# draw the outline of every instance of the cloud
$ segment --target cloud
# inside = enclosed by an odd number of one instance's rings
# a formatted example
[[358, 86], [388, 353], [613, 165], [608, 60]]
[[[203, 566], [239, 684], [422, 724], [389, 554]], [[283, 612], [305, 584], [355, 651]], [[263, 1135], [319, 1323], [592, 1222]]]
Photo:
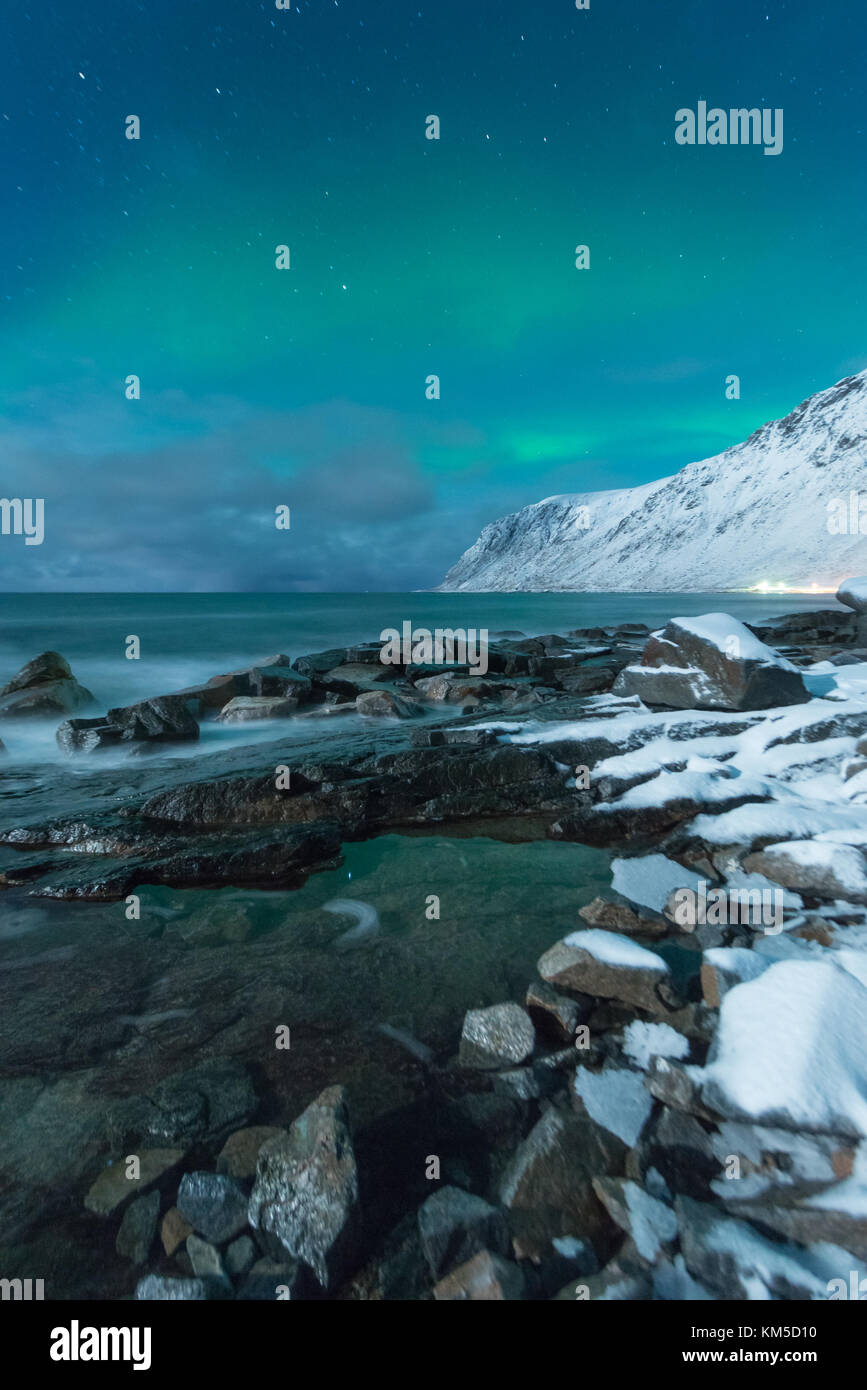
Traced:
[[[0, 438], [4, 459], [2, 495], [45, 498], [46, 536], [41, 547], [25, 547], [22, 537], [0, 537], [0, 584], [4, 589], [197, 590], [282, 590], [412, 588], [437, 583], [443, 566], [442, 547], [431, 519], [437, 504], [433, 482], [417, 460], [418, 447], [436, 442], [430, 425], [421, 433], [399, 416], [342, 401], [296, 411], [254, 411], [224, 397], [193, 404], [178, 392], [164, 394], [138, 419], [149, 448], [133, 447], [135, 411], [145, 401], [113, 405], [94, 422], [92, 397], [48, 403], [37, 396], [11, 409]], [[291, 529], [276, 530], [275, 508], [290, 506]], [[61, 447], [72, 438], [81, 448]], [[120, 436], [121, 447], [106, 447]]]

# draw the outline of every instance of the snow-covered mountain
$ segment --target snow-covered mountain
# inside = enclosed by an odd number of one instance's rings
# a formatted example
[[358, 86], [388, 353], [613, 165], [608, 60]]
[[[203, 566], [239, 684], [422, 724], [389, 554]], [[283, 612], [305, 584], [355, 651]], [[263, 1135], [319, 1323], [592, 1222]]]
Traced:
[[[441, 590], [500, 591], [596, 590], [601, 591], [695, 591], [750, 588], [764, 582], [792, 587], [834, 586], [851, 574], [867, 572], [867, 370], [807, 399], [784, 419], [768, 423], [742, 443], [704, 461], [689, 464], [675, 475], [636, 488], [553, 496], [489, 525], [446, 575]], [[864, 535], [853, 524], [853, 507], [860, 505]]]

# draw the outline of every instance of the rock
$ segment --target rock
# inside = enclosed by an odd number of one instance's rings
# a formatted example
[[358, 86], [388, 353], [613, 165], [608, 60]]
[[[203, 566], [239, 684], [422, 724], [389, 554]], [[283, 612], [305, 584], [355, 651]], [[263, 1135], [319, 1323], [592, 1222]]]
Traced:
[[515, 1257], [537, 1259], [550, 1255], [554, 1239], [571, 1236], [590, 1240], [596, 1246], [605, 1246], [611, 1235], [611, 1221], [592, 1189], [593, 1177], [607, 1173], [616, 1158], [594, 1125], [587, 1119], [551, 1108], [544, 1114], [518, 1148], [500, 1180], [498, 1195], [511, 1217]]
[[862, 851], [854, 846], [810, 840], [793, 840], [768, 845], [759, 852], [749, 855], [744, 861], [744, 868], [749, 872], [760, 873], [782, 886], [816, 898], [831, 901], [838, 899], [867, 905], [867, 861]]
[[87, 752], [128, 744], [146, 744], [198, 740], [200, 727], [190, 710], [193, 699], [180, 695], [170, 695], [140, 702], [127, 707], [110, 709], [103, 717], [65, 720], [57, 729], [57, 741], [62, 750], [68, 753]]
[[483, 1249], [500, 1254], [508, 1253], [510, 1246], [509, 1227], [503, 1212], [481, 1198], [454, 1186], [444, 1186], [437, 1190], [423, 1203], [418, 1212], [418, 1228], [422, 1249], [432, 1276], [436, 1280], [456, 1265], [462, 1264]]
[[464, 1019], [459, 1052], [460, 1066], [488, 1070], [518, 1065], [531, 1055], [535, 1045], [535, 1032], [529, 1015], [518, 1004], [506, 1003], [467, 1012]]
[[107, 1126], [116, 1147], [131, 1151], [127, 1146], [155, 1141], [188, 1147], [198, 1141], [214, 1144], [245, 1123], [258, 1104], [246, 1066], [233, 1059], [206, 1062], [159, 1082], [148, 1091], [119, 1101], [108, 1110]]
[[126, 1208], [116, 1240], [116, 1251], [122, 1256], [130, 1260], [134, 1264], [144, 1264], [147, 1259], [155, 1236], [160, 1206], [160, 1194], [155, 1191], [144, 1196], [138, 1197]]
[[438, 702], [446, 701], [463, 704], [497, 697], [498, 687], [495, 683], [480, 677], [462, 676], [446, 671], [441, 674], [415, 680], [415, 688], [425, 699]]
[[854, 610], [859, 615], [867, 612], [867, 575], [846, 580], [838, 588], [836, 597], [839, 602]]
[[247, 1224], [247, 1196], [240, 1184], [226, 1175], [200, 1171], [184, 1175], [178, 1192], [177, 1207], [183, 1217], [209, 1241], [220, 1244], [238, 1235]]
[[669, 926], [661, 915], [644, 914], [626, 903], [598, 896], [578, 910], [578, 914], [589, 926], [617, 932], [621, 934], [648, 937], [663, 937], [669, 932]]
[[213, 1292], [202, 1278], [178, 1278], [151, 1274], [139, 1281], [135, 1291], [135, 1300], [168, 1301], [207, 1301], [213, 1296]]
[[593, 1182], [594, 1191], [616, 1224], [632, 1238], [639, 1255], [649, 1263], [654, 1263], [664, 1247], [669, 1245], [677, 1238], [677, 1223], [674, 1211], [634, 1182], [618, 1178], [595, 1178]]
[[256, 1260], [256, 1249], [250, 1237], [246, 1235], [242, 1235], [232, 1242], [225, 1251], [224, 1262], [226, 1272], [233, 1278], [237, 1278], [249, 1272]]
[[703, 953], [700, 977], [704, 1001], [710, 1008], [719, 1009], [723, 997], [731, 989], [747, 980], [755, 978], [771, 965], [771, 959], [748, 948], [714, 948]]
[[509, 1097], [520, 1102], [525, 1102], [540, 1098], [542, 1091], [539, 1077], [533, 1068], [523, 1067], [496, 1073], [493, 1080], [494, 1093]]
[[139, 702], [129, 706], [110, 709], [106, 717], [107, 723], [122, 727], [124, 741], [140, 741], [159, 742], [190, 741], [199, 739], [199, 725], [189, 709], [189, 702], [179, 695], [168, 695]]
[[104, 1170], [93, 1183], [85, 1198], [84, 1204], [87, 1209], [99, 1215], [108, 1216], [120, 1210], [135, 1198], [168, 1177], [179, 1167], [185, 1156], [185, 1149], [154, 1149], [137, 1152], [141, 1176], [137, 1179], [127, 1178], [127, 1163], [123, 1160], [118, 1160]]
[[306, 1268], [300, 1261], [276, 1261], [269, 1259], [259, 1259], [252, 1267], [242, 1283], [237, 1296], [240, 1301], [282, 1301], [303, 1300], [312, 1292]]
[[657, 1170], [671, 1191], [705, 1199], [709, 1194], [709, 1185], [721, 1170], [721, 1165], [715, 1156], [712, 1138], [695, 1117], [674, 1109], [664, 1108], [658, 1122], [647, 1139], [641, 1142], [644, 1153], [644, 1171], [651, 1166]]
[[64, 715], [95, 704], [93, 695], [76, 681], [67, 661], [58, 653], [49, 650], [26, 664], [0, 691], [0, 718], [48, 717], [59, 714]]
[[284, 696], [234, 697], [224, 706], [217, 717], [218, 722], [231, 723], [287, 718], [292, 716], [298, 708], [298, 699]]
[[231, 1286], [219, 1252], [215, 1245], [191, 1233], [186, 1242], [186, 1250], [195, 1276], [224, 1284], [229, 1291]]
[[850, 1251], [859, 1261], [867, 1261], [867, 1217], [845, 1210], [836, 1210], [830, 1203], [821, 1209], [814, 1209], [808, 1203], [795, 1206], [778, 1205], [762, 1200], [744, 1201], [728, 1200], [725, 1209], [736, 1216], [748, 1219], [785, 1240], [794, 1241], [803, 1246], [830, 1244]]
[[510, 1301], [523, 1300], [525, 1293], [525, 1282], [523, 1273], [517, 1265], [504, 1259], [498, 1254], [484, 1250], [459, 1266], [434, 1286], [433, 1294], [435, 1301]]
[[188, 1236], [193, 1233], [193, 1228], [182, 1215], [177, 1207], [173, 1206], [165, 1213], [161, 1226], [161, 1241], [167, 1256], [171, 1257], [186, 1241]]
[[[772, 1185], [786, 1188], [785, 1197], [787, 1202], [816, 1193], [853, 1176], [857, 1149], [852, 1140], [833, 1135], [803, 1134], [772, 1127], [726, 1121], [708, 1136], [716, 1162], [716, 1177], [725, 1172], [732, 1156], [738, 1157], [741, 1177], [760, 1176], [765, 1191]], [[718, 1185], [719, 1195], [727, 1200], [733, 1190], [730, 1179], [723, 1179]], [[835, 1189], [831, 1188], [828, 1195], [832, 1197]]]
[[669, 969], [661, 957], [632, 941], [616, 934], [598, 929], [588, 929], [575, 932], [554, 945], [540, 958], [537, 967], [542, 978], [553, 986], [600, 998], [617, 1000], [654, 1013], [664, 1013], [668, 1007], [660, 994], [660, 986], [668, 983]]
[[366, 717], [407, 719], [415, 717], [420, 713], [417, 707], [386, 690], [371, 690], [359, 694], [356, 699], [356, 711]]
[[555, 1042], [568, 1043], [572, 1041], [577, 1026], [588, 1017], [592, 1008], [592, 1001], [589, 997], [579, 1002], [560, 994], [550, 985], [543, 981], [529, 985], [525, 1000], [526, 1008], [536, 1028]]
[[251, 696], [261, 698], [282, 698], [291, 700], [298, 704], [309, 698], [312, 690], [312, 680], [292, 667], [287, 657], [280, 655], [258, 666], [251, 668], [248, 673]]
[[794, 1245], [771, 1242], [763, 1237], [748, 1223], [722, 1215], [717, 1208], [679, 1196], [675, 1203], [683, 1255], [689, 1272], [723, 1300], [805, 1300], [827, 1300], [829, 1280], [848, 1276], [853, 1257], [830, 1243], [806, 1250]]
[[703, 1103], [701, 1096], [701, 1069], [684, 1067], [663, 1057], [656, 1057], [651, 1059], [646, 1085], [651, 1095], [667, 1106], [704, 1119], [712, 1120], [716, 1118]]
[[268, 1140], [260, 1149], [256, 1179], [249, 1203], [249, 1222], [279, 1249], [311, 1266], [322, 1288], [331, 1289], [349, 1273], [357, 1256], [360, 1225], [357, 1172], [343, 1088], [335, 1086], [322, 1092], [284, 1134]]
[[73, 718], [61, 722], [56, 731], [56, 738], [59, 748], [65, 753], [83, 752], [88, 753], [102, 749], [116, 747], [124, 742], [124, 731], [120, 726], [108, 723], [104, 716], [96, 718]]
[[286, 1133], [283, 1129], [272, 1126], [255, 1126], [239, 1130], [230, 1135], [217, 1158], [216, 1166], [219, 1173], [224, 1173], [235, 1179], [242, 1180], [255, 1177], [258, 1155], [262, 1146], [267, 1140]]
[[742, 711], [769, 708], [806, 702], [810, 697], [798, 670], [761, 642], [742, 623], [727, 614], [720, 613], [672, 620], [661, 631], [650, 636], [638, 666], [624, 667], [614, 684], [614, 692], [625, 695], [636, 694], [647, 704], [682, 709], [694, 708]]

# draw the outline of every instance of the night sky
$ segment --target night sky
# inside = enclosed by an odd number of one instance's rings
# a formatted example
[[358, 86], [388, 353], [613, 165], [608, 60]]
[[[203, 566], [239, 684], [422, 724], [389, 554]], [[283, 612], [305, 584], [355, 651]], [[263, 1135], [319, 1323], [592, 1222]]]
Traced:
[[[589, 12], [566, 0], [304, 0], [288, 12], [265, 0], [87, 0], [23, 4], [6, 7], [0, 134], [3, 215], [0, 219], [0, 493], [46, 499], [46, 539], [40, 547], [0, 536], [0, 586], [8, 590], [398, 590], [434, 586], [485, 523], [554, 493], [643, 483], [724, 448], [838, 378], [865, 367], [865, 20], [851, 0], [761, 4], [754, 0], [592, 0]], [[704, 99], [712, 106], [784, 108], [784, 150], [676, 145], [675, 111]], [[741, 376], [741, 400], [725, 400], [728, 374]], [[274, 508], [291, 507], [291, 530], [275, 529]], [[590, 245], [590, 270], [575, 269], [576, 245]], [[275, 247], [290, 246], [291, 269], [275, 269]], [[141, 400], [124, 398], [129, 374], [141, 377]], [[428, 375], [441, 377], [441, 400], [425, 399]], [[429, 114], [441, 118], [441, 140], [424, 138]], [[124, 136], [129, 114], [140, 116], [141, 140]]]

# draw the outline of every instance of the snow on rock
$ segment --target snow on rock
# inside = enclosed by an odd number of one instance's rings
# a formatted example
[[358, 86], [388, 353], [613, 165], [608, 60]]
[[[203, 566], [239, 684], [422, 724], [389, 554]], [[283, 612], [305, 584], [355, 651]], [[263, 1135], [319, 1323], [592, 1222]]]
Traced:
[[591, 928], [577, 931], [563, 939], [566, 945], [588, 953], [598, 962], [619, 968], [665, 973], [669, 970], [667, 964], [655, 953], [616, 933]]
[[795, 1245], [768, 1241], [746, 1222], [723, 1216], [712, 1206], [682, 1196], [675, 1203], [683, 1253], [689, 1273], [724, 1298], [748, 1301], [795, 1300], [826, 1300], [835, 1279], [847, 1278], [855, 1262], [851, 1254], [838, 1246], [823, 1242], [805, 1249]]
[[749, 980], [756, 978], [770, 966], [771, 962], [765, 957], [752, 950], [744, 948], [712, 948], [704, 951], [701, 969], [701, 981], [703, 997], [708, 1007], [719, 1008], [724, 996], [734, 987]]
[[828, 465], [833, 465], [835, 494], [842, 497], [863, 488], [863, 442], [867, 429], [867, 372], [860, 372], [809, 398], [782, 420], [769, 423], [737, 445], [712, 458], [690, 464], [672, 476], [634, 488], [550, 497], [491, 524], [448, 572], [440, 588], [447, 590], [494, 591], [699, 591], [749, 588], [762, 581], [837, 585], [842, 568], [867, 568], [867, 540], [857, 536], [840, 537], [831, 545], [826, 528], [814, 520], [826, 514]]
[[851, 975], [826, 961], [777, 961], [756, 978], [733, 988], [722, 999], [718, 1026], [704, 1071], [699, 1073], [704, 1104], [723, 1116], [807, 1131], [867, 1136], [867, 989]]
[[593, 1182], [594, 1190], [614, 1222], [632, 1238], [639, 1255], [650, 1262], [655, 1261], [663, 1246], [672, 1243], [677, 1235], [677, 1220], [671, 1208], [649, 1194], [633, 1181], [617, 1178], [596, 1178]]
[[690, 1047], [688, 1039], [666, 1023], [651, 1023], [636, 1019], [626, 1027], [623, 1034], [623, 1046], [625, 1054], [640, 1070], [648, 1071], [652, 1057], [672, 1058], [680, 1061], [689, 1055]]
[[618, 695], [637, 695], [647, 704], [693, 709], [752, 710], [805, 703], [810, 697], [798, 669], [759, 640], [745, 625], [726, 613], [713, 613], [694, 618], [676, 618], [669, 621], [661, 632], [650, 635], [639, 664], [627, 666], [619, 674], [613, 688]]
[[645, 1087], [641, 1075], [629, 1069], [610, 1068], [597, 1073], [582, 1067], [576, 1071], [574, 1082], [575, 1093], [580, 1098], [587, 1113], [593, 1121], [619, 1138], [629, 1147], [634, 1146], [637, 1141], [653, 1107], [653, 1098]]
[[600, 998], [613, 999], [655, 1013], [663, 1012], [666, 1007], [659, 994], [661, 984], [669, 974], [668, 965], [659, 956], [620, 934], [595, 928], [573, 932], [542, 955], [537, 967], [542, 978], [555, 987]]
[[845, 581], [839, 587], [836, 594], [838, 601], [853, 609], [859, 614], [867, 611], [867, 576], [859, 576]]
[[635, 904], [661, 913], [671, 893], [691, 882], [695, 875], [678, 863], [662, 854], [651, 854], [641, 857], [615, 859], [612, 863], [612, 888]]
[[762, 850], [747, 857], [744, 863], [746, 870], [762, 873], [785, 887], [825, 900], [847, 900], [863, 904], [867, 903], [867, 862], [861, 850], [853, 846], [809, 839], [787, 841], [769, 844]]

